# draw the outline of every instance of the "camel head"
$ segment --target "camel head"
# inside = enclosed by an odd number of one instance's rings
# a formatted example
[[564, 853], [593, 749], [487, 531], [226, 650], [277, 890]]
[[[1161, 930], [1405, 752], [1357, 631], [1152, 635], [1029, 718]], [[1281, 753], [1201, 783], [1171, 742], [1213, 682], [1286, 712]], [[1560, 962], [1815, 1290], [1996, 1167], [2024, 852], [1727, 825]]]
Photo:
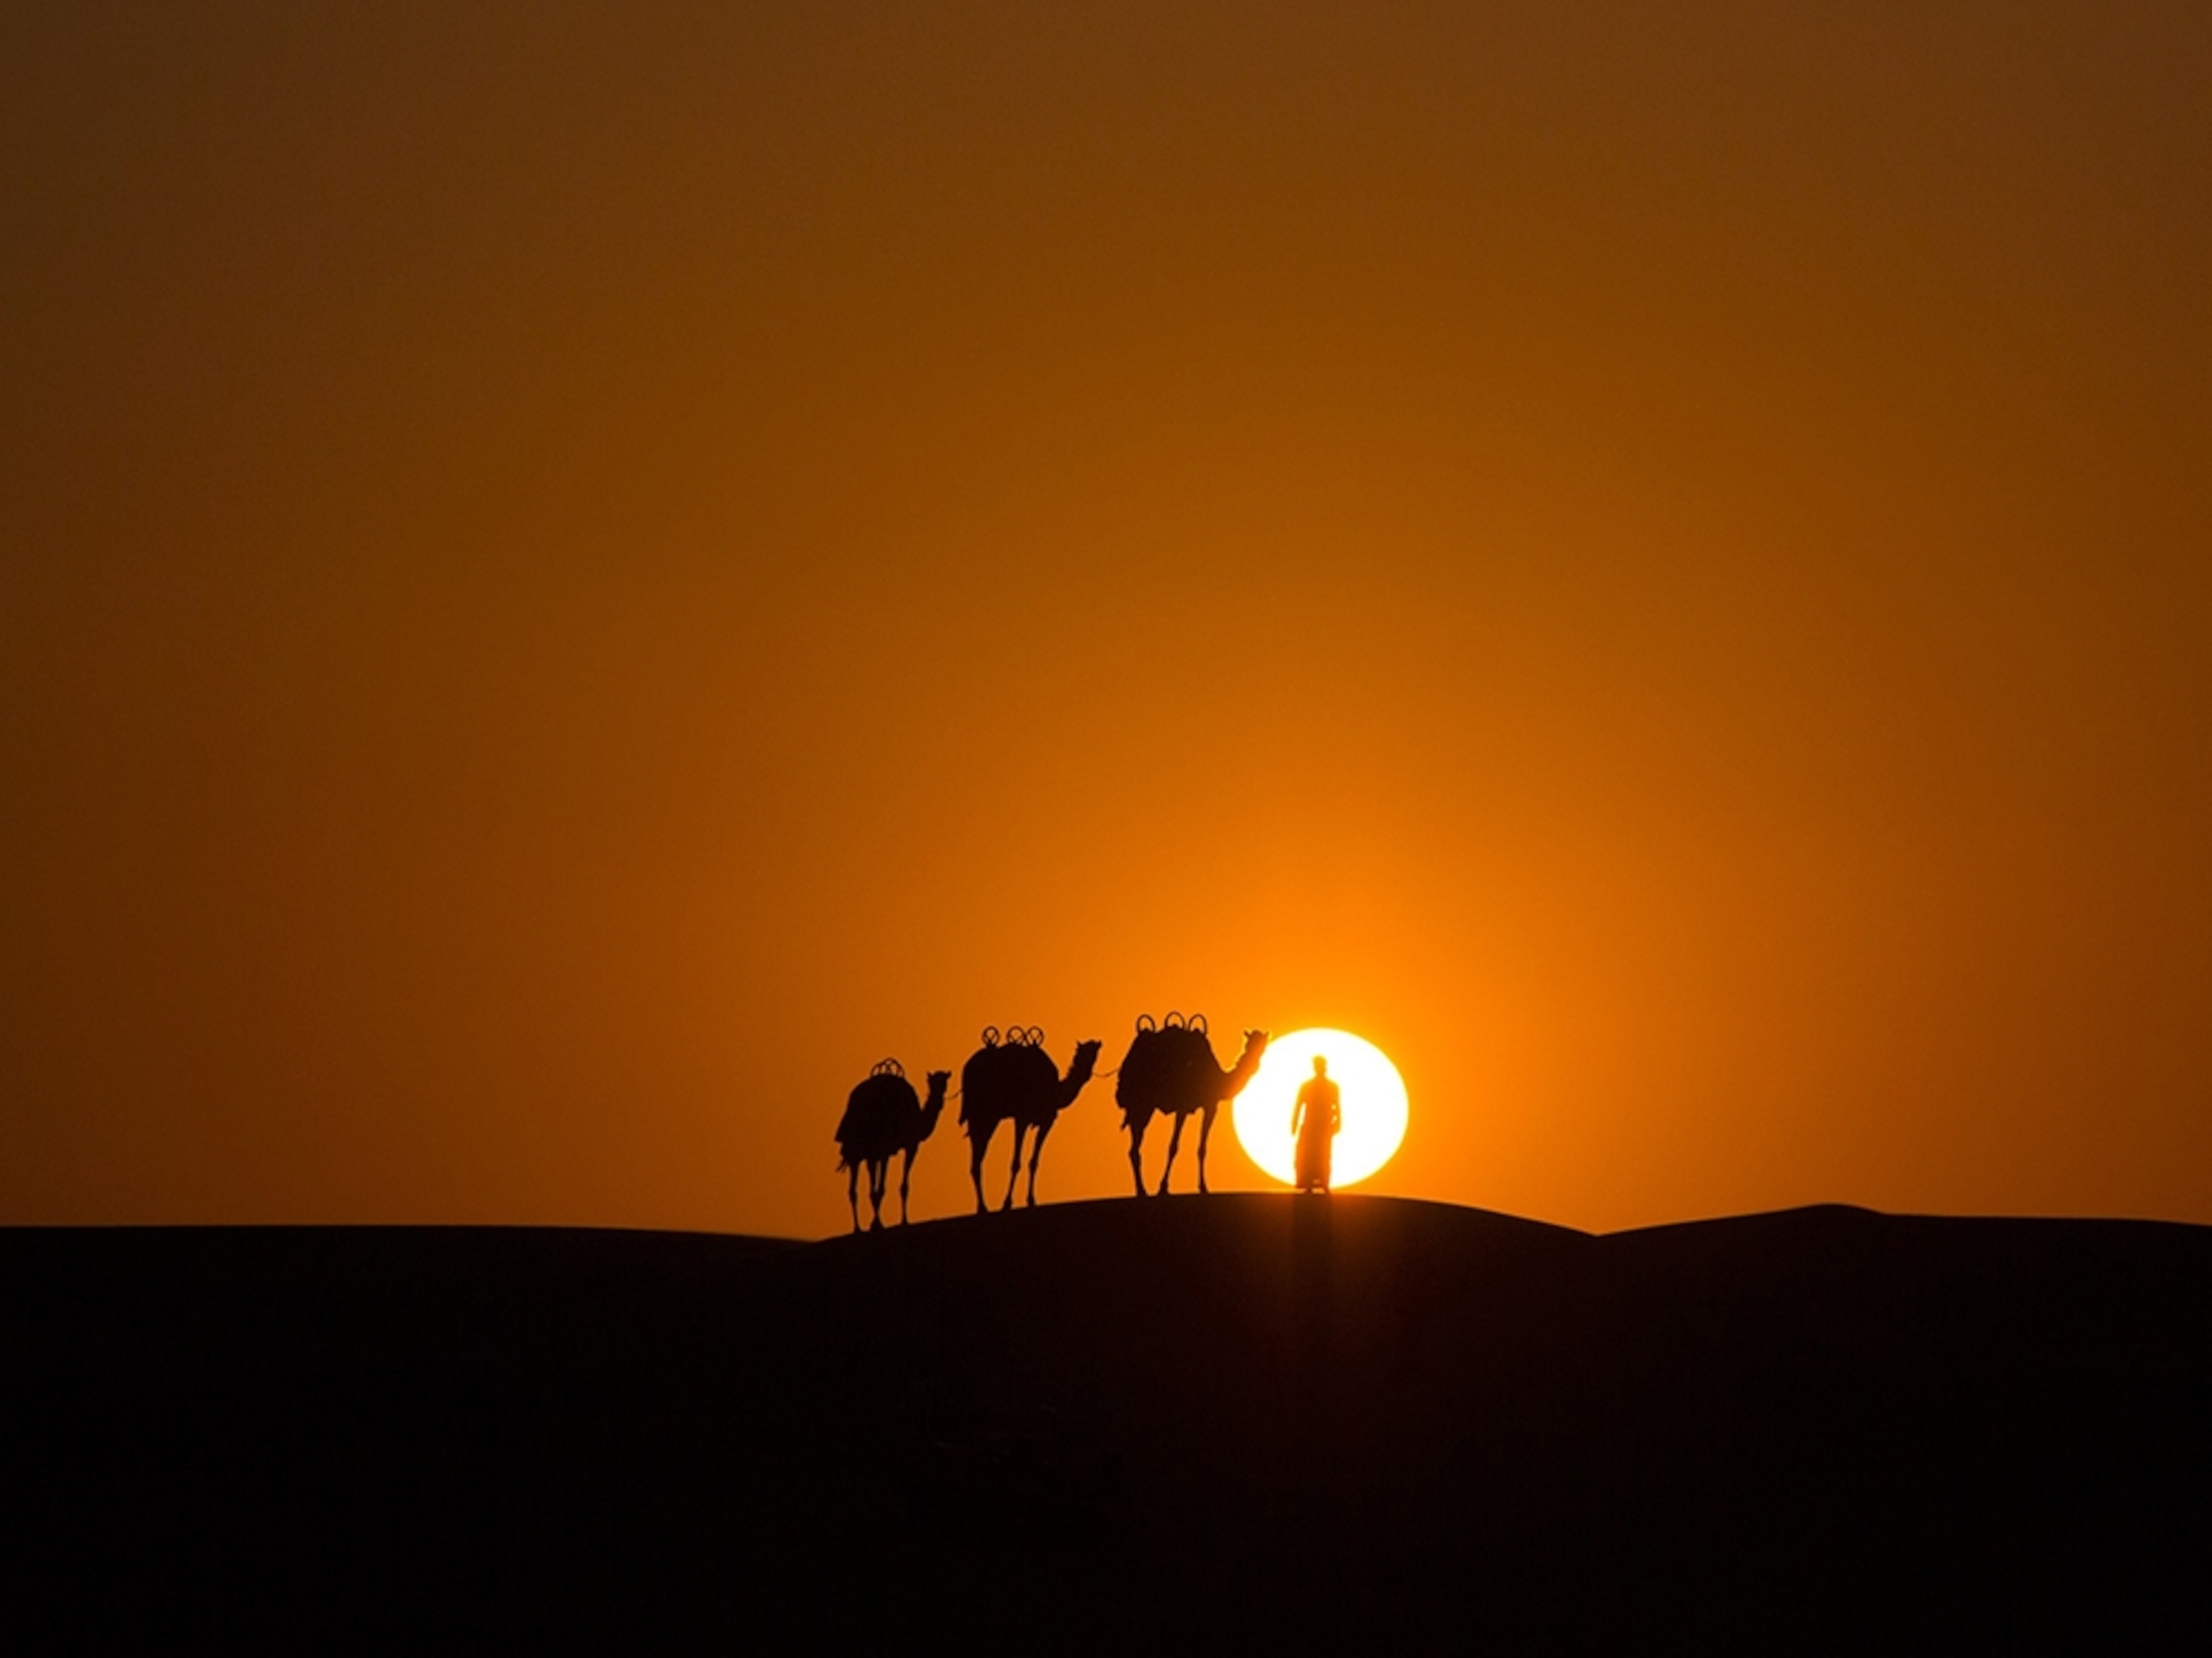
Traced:
[[1066, 1073], [1060, 1078], [1057, 1092], [1059, 1109], [1072, 1105], [1094, 1076], [1097, 1059], [1103, 1045], [1096, 1039], [1078, 1042]]
[[933, 1134], [945, 1104], [951, 1074], [948, 1070], [937, 1070], [927, 1073], [927, 1094], [923, 1107], [919, 1137], [925, 1141]]
[[1270, 1039], [1269, 1032], [1247, 1029], [1243, 1033], [1243, 1046], [1234, 1066], [1224, 1076], [1224, 1099], [1233, 1099], [1240, 1093], [1255, 1072]]

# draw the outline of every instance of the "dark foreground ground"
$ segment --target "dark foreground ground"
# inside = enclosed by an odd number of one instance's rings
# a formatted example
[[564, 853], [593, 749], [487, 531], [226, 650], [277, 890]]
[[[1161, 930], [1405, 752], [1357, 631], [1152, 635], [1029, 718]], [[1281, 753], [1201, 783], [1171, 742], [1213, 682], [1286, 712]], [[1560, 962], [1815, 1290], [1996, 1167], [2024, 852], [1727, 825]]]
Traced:
[[1923, 1219], [1819, 1209], [1596, 1238], [1474, 1210], [1382, 1199], [1223, 1196], [1073, 1204], [811, 1246], [697, 1235], [520, 1228], [0, 1232], [0, 1484], [12, 1517], [1, 1617], [17, 1650], [132, 1633], [172, 1647], [195, 1631], [330, 1644], [860, 1649], [959, 1640], [972, 1649], [1149, 1647], [1651, 1651], [2212, 1651], [2212, 1229], [2143, 1223]]

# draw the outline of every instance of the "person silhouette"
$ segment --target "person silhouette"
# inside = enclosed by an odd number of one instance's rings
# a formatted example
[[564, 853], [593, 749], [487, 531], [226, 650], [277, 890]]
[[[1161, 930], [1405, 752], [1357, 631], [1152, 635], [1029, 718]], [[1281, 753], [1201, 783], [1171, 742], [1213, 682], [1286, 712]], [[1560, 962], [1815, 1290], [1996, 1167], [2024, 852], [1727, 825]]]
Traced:
[[1296, 1187], [1301, 1192], [1319, 1192], [1325, 1194], [1330, 1190], [1333, 1139], [1342, 1125], [1340, 1087], [1327, 1076], [1327, 1057], [1317, 1053], [1313, 1059], [1313, 1076], [1300, 1086], [1292, 1113], [1291, 1129], [1296, 1139]]

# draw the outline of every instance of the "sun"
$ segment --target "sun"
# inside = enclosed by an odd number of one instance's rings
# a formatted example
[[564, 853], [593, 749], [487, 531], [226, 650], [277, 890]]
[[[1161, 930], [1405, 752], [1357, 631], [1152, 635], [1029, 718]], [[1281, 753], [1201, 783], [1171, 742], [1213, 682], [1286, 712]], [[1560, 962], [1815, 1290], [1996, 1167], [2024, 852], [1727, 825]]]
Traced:
[[1313, 1058], [1322, 1054], [1341, 1092], [1341, 1128], [1334, 1147], [1332, 1186], [1340, 1189], [1368, 1178], [1385, 1166], [1401, 1143], [1408, 1123], [1408, 1098], [1403, 1081], [1389, 1058], [1366, 1039], [1341, 1030], [1316, 1027], [1272, 1039], [1257, 1071], [1234, 1102], [1232, 1119], [1237, 1137], [1247, 1155], [1267, 1173], [1288, 1186], [1295, 1182], [1295, 1141], [1291, 1126], [1297, 1090], [1313, 1073]]

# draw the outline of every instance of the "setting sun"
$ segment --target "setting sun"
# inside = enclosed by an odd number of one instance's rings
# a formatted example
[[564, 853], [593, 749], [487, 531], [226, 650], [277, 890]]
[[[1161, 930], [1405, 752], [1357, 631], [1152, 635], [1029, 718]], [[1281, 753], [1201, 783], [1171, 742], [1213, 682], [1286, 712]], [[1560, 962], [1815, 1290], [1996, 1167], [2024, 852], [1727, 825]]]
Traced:
[[1365, 1179], [1387, 1164], [1403, 1140], [1408, 1120], [1408, 1098], [1403, 1081], [1388, 1056], [1364, 1038], [1340, 1030], [1316, 1027], [1273, 1039], [1256, 1074], [1235, 1102], [1233, 1119], [1237, 1138], [1249, 1156], [1267, 1173], [1286, 1185], [1294, 1184], [1296, 1146], [1291, 1121], [1299, 1087], [1312, 1073], [1315, 1055], [1325, 1057], [1329, 1075], [1341, 1089], [1342, 1125], [1334, 1148], [1333, 1186], [1340, 1189]]

